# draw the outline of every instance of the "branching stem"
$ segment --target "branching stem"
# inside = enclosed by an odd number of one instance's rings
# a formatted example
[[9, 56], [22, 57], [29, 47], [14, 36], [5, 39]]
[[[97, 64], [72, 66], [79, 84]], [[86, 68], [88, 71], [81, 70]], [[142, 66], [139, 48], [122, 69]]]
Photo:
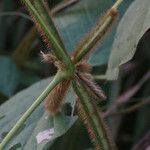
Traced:
[[40, 104], [47, 96], [55, 87], [55, 86], [65, 78], [66, 78], [66, 74], [63, 72], [58, 72], [54, 78], [44, 91], [42, 93], [29, 108], [18, 121], [15, 125], [6, 136], [0, 144], [0, 150], [3, 150], [6, 145], [15, 135], [18, 130], [24, 123], [33, 112]]
[[[43, 33], [42, 33], [46, 38], [46, 40], [47, 44], [52, 45], [52, 48], [57, 59], [64, 63], [64, 67], [65, 65], [64, 71], [58, 71], [58, 72], [54, 78], [48, 86], [42, 93], [29, 108], [18, 121], [15, 125], [6, 136], [0, 144], [0, 150], [3, 150], [6, 145], [15, 135], [18, 130], [24, 123], [33, 112], [47, 96], [55, 87], [58, 84], [64, 79], [67, 79], [73, 76], [75, 72], [75, 68], [63, 45], [63, 44], [60, 39], [57, 30], [54, 25], [52, 20], [45, 8], [44, 5], [41, 0], [22, 0], [25, 4], [36, 23], [37, 25]], [[82, 104], [83, 108], [84, 111], [88, 118], [88, 119], [91, 129], [95, 136], [100, 150], [101, 147], [104, 150], [112, 150], [114, 145], [111, 143], [113, 143], [109, 137], [108, 133], [107, 135], [107, 130], [102, 119], [99, 115], [95, 106], [92, 102], [91, 97], [87, 92], [85, 87], [84, 86], [73, 81], [73, 87], [75, 91], [79, 97], [81, 101], [79, 102]], [[116, 14], [116, 10], [123, 0], [118, 0], [112, 8], [116, 9], [109, 13], [112, 15], [106, 15], [106, 18], [104, 18], [104, 22], [98, 26], [96, 32], [93, 32], [93, 33], [90, 38], [89, 37], [82, 46], [82, 47], [78, 49], [77, 54], [73, 61], [76, 63], [83, 59], [86, 54], [95, 46], [98, 41], [102, 38], [106, 31], [113, 21], [113, 18]]]
[[117, 9], [119, 5], [124, 1], [122, 0], [118, 0], [112, 7], [112, 8], [108, 10], [108, 11], [98, 23], [96, 27], [94, 28], [93, 29], [89, 34], [79, 45], [75, 50], [73, 57], [73, 62], [76, 63], [80, 61], [84, 58], [88, 56], [86, 55], [89, 54], [97, 44], [99, 42], [100, 42], [109, 30], [113, 24], [117, 17], [118, 13]]

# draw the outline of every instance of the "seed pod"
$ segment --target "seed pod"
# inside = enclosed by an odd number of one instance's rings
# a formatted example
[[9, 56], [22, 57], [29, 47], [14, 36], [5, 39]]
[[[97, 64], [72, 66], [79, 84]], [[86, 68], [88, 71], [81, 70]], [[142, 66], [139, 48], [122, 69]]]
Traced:
[[93, 50], [97, 45], [97, 44], [101, 42], [107, 33], [109, 33], [110, 30], [116, 19], [118, 15], [118, 13], [117, 9], [113, 8], [112, 8], [108, 10], [102, 18], [100, 18], [100, 20], [97, 24], [92, 30], [92, 31], [88, 33], [86, 37], [85, 37], [83, 41], [82, 40], [76, 48], [74, 53], [73, 54], [73, 62], [76, 63], [80, 61], [84, 58], [85, 59], [86, 59], [90, 56], [88, 55], [93, 52]]
[[77, 75], [78, 79], [77, 77], [78, 82], [79, 82], [83, 83], [85, 87], [86, 87], [88, 91], [91, 95], [93, 98], [94, 99], [100, 100], [101, 101], [106, 99], [106, 96], [104, 92], [100, 87], [100, 86], [95, 83], [92, 78], [91, 74], [86, 73], [82, 73], [78, 72]]
[[62, 106], [64, 102], [64, 99], [70, 86], [70, 82], [72, 81], [69, 80], [64, 80], [58, 84], [49, 94], [46, 99], [45, 103], [44, 104], [46, 113], [47, 111], [49, 115], [54, 115], [60, 111]]
[[88, 73], [90, 73], [92, 69], [91, 65], [86, 62], [88, 61], [84, 60], [82, 61], [81, 61], [76, 64], [76, 68], [77, 72]]

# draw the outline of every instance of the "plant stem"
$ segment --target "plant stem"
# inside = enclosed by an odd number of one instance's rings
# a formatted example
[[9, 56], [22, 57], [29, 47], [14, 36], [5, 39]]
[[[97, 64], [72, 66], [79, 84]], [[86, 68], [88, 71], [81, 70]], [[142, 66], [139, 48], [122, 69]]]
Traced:
[[84, 112], [86, 116], [83, 116], [83, 122], [86, 121], [84, 124], [87, 125], [87, 121], [89, 125], [87, 128], [89, 130], [91, 130], [94, 135], [94, 137], [91, 137], [96, 139], [92, 139], [96, 145], [97, 146], [96, 149], [98, 150], [102, 149], [103, 150], [113, 150], [115, 149], [115, 145], [112, 141], [111, 136], [110, 136], [105, 124], [103, 120], [99, 114], [96, 107], [93, 103], [92, 100], [91, 95], [89, 95], [84, 86], [80, 84], [79, 86], [74, 80], [73, 82], [73, 88], [78, 96], [79, 96], [80, 102], [82, 106], [83, 109], [81, 113], [84, 111]]
[[[37, 39], [38, 34], [37, 30], [35, 26], [33, 26], [23, 38], [22, 40], [15, 50], [14, 49], [13, 57], [18, 65], [20, 66], [24, 66], [25, 65], [24, 62], [29, 58], [31, 51], [32, 53], [31, 47], [32, 43]], [[48, 11], [49, 14], [50, 12], [52, 16], [56, 13], [62, 10], [71, 5], [72, 5], [79, 1], [78, 0], [74, 0], [70, 1], [71, 0], [67, 1], [63, 1], [63, 4], [62, 3], [62, 2], [61, 2], [50, 11]], [[10, 16], [12, 15], [16, 15], [22, 17], [23, 17], [30, 20], [31, 21], [33, 21], [30, 16], [27, 15], [23, 13], [20, 13], [11, 11], [9, 12], [0, 13], [0, 16], [6, 15]], [[49, 21], [51, 20], [49, 19], [48, 19]]]
[[113, 24], [116, 19], [118, 14], [117, 10], [118, 6], [122, 3], [123, 0], [118, 0], [112, 7], [112, 8], [108, 10], [108, 11], [104, 16], [98, 23], [96, 27], [94, 28], [93, 29], [89, 34], [79, 45], [75, 50], [75, 52], [73, 56], [73, 62], [76, 63], [78, 62], [86, 56], [87, 56], [88, 53], [92, 51], [95, 46], [96, 46], [98, 42], [100, 42], [109, 30]]
[[47, 96], [55, 87], [58, 84], [65, 78], [66, 78], [67, 74], [66, 74], [63, 72], [58, 72], [54, 78], [47, 87], [42, 93], [29, 108], [17, 122], [15, 125], [6, 136], [2, 141], [0, 144], [0, 150], [3, 150], [6, 145], [15, 135], [18, 130], [24, 123], [33, 112], [40, 104]]
[[119, 6], [123, 1], [124, 0], [117, 0], [116, 3], [111, 7], [117, 9]]
[[[34, 20], [37, 26], [40, 31], [40, 32], [43, 36], [45, 40], [49, 47], [50, 46], [53, 50], [55, 55], [59, 60], [63, 62], [65, 66], [68, 71], [68, 74], [72, 75], [73, 73], [74, 75], [74, 65], [72, 63], [70, 58], [67, 54], [64, 47], [60, 41], [60, 39], [58, 35], [58, 33], [54, 25], [52, 20], [48, 15], [48, 13], [44, 7], [43, 3], [42, 2], [38, 0], [34, 1], [34, 3], [34, 5], [32, 4], [33, 2], [31, 4], [30, 0], [22, 0], [25, 4]], [[35, 8], [35, 5], [34, 7], [35, 4], [36, 6], [37, 8]], [[37, 9], [38, 8], [38, 10]]]
[[105, 34], [106, 30], [106, 26], [107, 28], [109, 23], [110, 24], [112, 22], [112, 18], [109, 16], [106, 20], [102, 26], [99, 26], [101, 27], [95, 30], [97, 32], [93, 32], [90, 36], [89, 34], [89, 37], [86, 41], [82, 46], [81, 49], [79, 45], [79, 49], [77, 46], [77, 50], [76, 48], [75, 52], [78, 51], [77, 55], [75, 55], [74, 60], [75, 63], [79, 62], [80, 60], [84, 58], [87, 54], [88, 53], [90, 52], [97, 43], [98, 42], [100, 41]]
[[49, 15], [50, 13], [48, 12], [48, 8], [46, 7], [45, 6], [42, 1], [43, 0], [33, 0], [33, 5], [37, 11], [39, 15], [40, 15], [44, 22], [47, 27], [47, 29], [48, 27], [51, 33], [56, 39], [58, 43], [63, 49], [63, 50], [67, 56], [67, 52], [65, 51], [65, 47], [59, 34], [50, 15]]
[[142, 107], [144, 107], [146, 105], [150, 105], [150, 98], [146, 100], [143, 100], [140, 102], [136, 104], [125, 109], [120, 109], [122, 110], [116, 111], [111, 113], [104, 117], [107, 117], [119, 115], [127, 114], [135, 111], [141, 108]]

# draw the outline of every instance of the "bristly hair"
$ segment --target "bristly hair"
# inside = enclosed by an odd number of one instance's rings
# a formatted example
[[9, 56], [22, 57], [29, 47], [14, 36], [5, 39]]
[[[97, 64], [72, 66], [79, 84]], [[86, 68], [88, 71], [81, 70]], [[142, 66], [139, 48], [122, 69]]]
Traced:
[[76, 75], [77, 78], [75, 79], [79, 82], [82, 82], [87, 89], [90, 94], [91, 92], [91, 94], [94, 100], [95, 99], [100, 100], [100, 102], [104, 100], [106, 100], [106, 96], [104, 92], [93, 80], [91, 74], [86, 73], [82, 73], [78, 72]]
[[92, 67], [85, 61], [87, 60], [83, 60], [79, 62], [76, 65], [76, 76], [75, 76], [77, 81], [80, 82], [82, 82], [86, 87], [89, 93], [91, 93], [91, 94], [95, 100], [96, 99], [105, 100], [106, 98], [104, 91], [94, 82], [91, 74]]
[[54, 55], [49, 52], [47, 53], [43, 53], [45, 52], [40, 51], [40, 55], [42, 62], [49, 63], [53, 63], [57, 68], [61, 70], [65, 67], [63, 63], [57, 59]]
[[96, 33], [106, 20], [107, 18], [111, 16], [112, 18], [111, 22], [110, 22], [100, 36], [97, 36], [97, 37], [94, 42], [96, 42], [90, 47], [91, 51], [90, 49], [89, 53], [86, 54], [84, 58], [85, 59], [87, 60], [90, 54], [91, 53], [92, 53], [95, 48], [98, 44], [102, 42], [103, 39], [109, 32], [114, 23], [118, 17], [117, 18], [118, 14], [118, 11], [114, 8], [112, 8], [108, 10], [103, 17], [100, 18], [100, 21], [98, 21], [97, 25], [93, 28], [91, 32], [89, 32], [79, 44], [74, 51], [73, 56], [72, 54], [73, 60], [73, 62], [77, 63], [76, 57], [77, 59], [77, 57], [80, 53], [82, 49], [91, 38]]
[[[38, 31], [40, 34], [40, 35], [48, 48], [50, 49], [53, 48], [53, 43], [50, 42], [48, 38], [48, 36], [45, 32], [44, 33], [42, 28], [41, 26], [37, 21], [37, 20], [32, 14], [30, 11], [31, 10], [27, 7], [26, 7], [32, 19], [36, 26]], [[47, 16], [51, 16], [47, 22], [45, 22], [51, 26], [51, 28], [55, 29], [53, 31], [53, 32], [57, 38], [58, 41], [63, 48], [64, 46], [64, 45], [60, 36], [56, 29], [55, 30], [56, 25], [54, 23], [53, 19], [49, 10], [48, 9], [48, 4], [47, 6], [46, 1], [42, 1], [41, 4], [44, 10], [45, 9], [47, 13]], [[33, 0], [32, 4], [35, 9], [36, 9], [33, 3], [34, 2]], [[24, 1], [23, 3], [26, 5], [27, 5]], [[37, 11], [37, 12], [39, 15], [41, 14]]]
[[95, 146], [96, 150], [100, 150], [98, 142], [94, 133], [93, 130], [92, 130], [90, 125], [89, 122], [88, 118], [85, 112], [84, 111], [84, 110], [80, 102], [79, 96], [78, 98], [77, 96], [76, 103], [76, 104], [78, 111], [79, 116], [83, 122], [83, 123], [85, 126], [89, 134], [89, 136], [91, 140]]
[[44, 51], [40, 51], [40, 55], [42, 62], [49, 63], [55, 63], [57, 61], [59, 60], [54, 56], [54, 55], [49, 52], [47, 53], [42, 52]]
[[58, 84], [49, 94], [46, 99], [45, 104], [44, 102], [45, 110], [49, 115], [54, 115], [58, 113], [60, 111], [63, 104], [64, 103], [64, 99], [70, 86], [70, 82], [71, 84], [70, 80], [64, 80]]
[[[95, 149], [98, 150], [102, 150], [104, 149], [100, 147], [98, 139], [96, 138], [96, 134], [95, 134], [93, 129], [92, 128], [90, 124], [90, 121], [88, 115], [84, 110], [82, 105], [81, 105], [79, 97], [78, 96], [76, 100], [76, 104], [78, 111], [78, 113], [80, 117], [83, 122], [83, 123], [85, 126], [88, 132], [91, 139], [91, 140], [95, 146]], [[103, 125], [103, 129], [107, 132], [105, 132], [106, 137], [108, 138], [109, 144], [111, 146], [111, 150], [116, 150], [116, 146], [113, 141], [112, 137], [110, 133], [110, 131], [104, 121], [100, 121], [103, 122], [102, 127]], [[100, 119], [103, 120], [103, 119], [101, 116]], [[100, 114], [98, 115], [100, 116]]]
[[88, 64], [86, 60], [83, 60], [81, 61], [76, 64], [75, 64], [77, 72], [87, 73], [91, 73], [92, 67], [90, 64]]

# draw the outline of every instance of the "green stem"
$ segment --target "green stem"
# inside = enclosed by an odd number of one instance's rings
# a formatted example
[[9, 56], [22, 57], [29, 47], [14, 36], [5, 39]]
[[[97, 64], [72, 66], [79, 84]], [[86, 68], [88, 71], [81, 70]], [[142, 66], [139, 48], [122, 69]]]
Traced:
[[[74, 72], [74, 67], [69, 56], [67, 54], [65, 50], [64, 46], [62, 46], [62, 42], [60, 42], [60, 38], [59, 38], [57, 30], [56, 30], [51, 18], [49, 16], [48, 18], [48, 13], [44, 7], [44, 5], [38, 0], [36, 0], [34, 4], [34, 5], [30, 2], [30, 0], [22, 0], [25, 4], [33, 18], [34, 18], [37, 25], [41, 32], [41, 34], [45, 36], [46, 40], [48, 45], [52, 45], [51, 46], [54, 52], [56, 57], [65, 64], [66, 68], [70, 74], [71, 76]], [[33, 6], [36, 5], [37, 8], [35, 8], [35, 6]], [[37, 9], [38, 7], [38, 11]]]
[[[100, 18], [100, 20], [95, 28], [94, 27], [92, 31], [91, 31], [87, 37], [87, 38], [84, 39], [75, 50], [73, 61], [76, 63], [83, 59], [89, 52], [91, 52], [98, 42], [100, 42], [103, 38], [107, 32], [113, 24], [116, 18], [117, 14], [117, 10], [118, 6], [122, 3], [123, 0], [118, 0], [112, 7], [109, 11], [108, 9], [108, 14], [107, 12], [101, 20]], [[112, 14], [113, 13], [115, 14]]]
[[106, 80], [106, 78], [107, 80], [106, 75], [93, 75], [94, 80]]
[[117, 0], [115, 4], [114, 4], [112, 8], [113, 8], [117, 9], [119, 6], [123, 1], [124, 0]]
[[90, 35], [89, 36], [87, 39], [88, 40], [85, 40], [83, 45], [82, 45], [81, 49], [77, 47], [78, 54], [77, 55], [74, 59], [75, 64], [77, 62], [78, 62], [86, 56], [93, 48], [97, 43], [98, 42], [100, 41], [105, 34], [106, 32], [106, 28], [108, 28], [108, 25], [112, 24], [112, 17], [109, 16], [103, 24]]
[[[38, 35], [37, 30], [35, 26], [33, 26], [24, 37], [20, 43], [14, 51], [13, 56], [13, 57], [18, 65], [20, 66], [24, 66], [24, 62], [29, 58], [31, 51], [32, 53], [31, 46], [35, 40], [36, 40]], [[50, 15], [53, 15], [59, 11], [60, 11], [66, 8], [67, 7], [68, 7], [78, 1], [76, 0], [72, 0], [74, 1], [63, 1], [63, 3], [61, 2], [50, 11], [47, 12], [52, 14]], [[26, 18], [32, 21], [31, 17], [22, 13], [14, 12], [13, 12], [9, 11], [11, 12], [0, 13], [0, 16], [7, 15], [18, 15], [22, 17]], [[52, 26], [53, 30], [55, 30], [57, 29], [55, 27], [54, 24], [51, 24], [51, 20], [50, 21], [49, 16], [46, 15], [46, 21], [47, 19], [50, 23], [50, 25], [54, 25]], [[58, 34], [56, 32], [56, 31], [55, 32], [56, 34], [58, 39], [61, 43], [63, 47], [64, 47], [63, 43], [62, 43], [60, 38]]]
[[95, 105], [93, 104], [92, 99], [90, 95], [86, 90], [86, 88], [82, 85], [80, 84], [79, 86], [74, 80], [73, 82], [73, 87], [76, 93], [79, 97], [80, 98], [80, 102], [88, 120], [87, 120], [90, 126], [90, 131], [91, 129], [94, 134], [96, 139], [93, 140], [96, 141], [96, 145], [98, 145], [98, 149], [107, 150], [111, 150], [115, 149], [114, 147], [115, 144], [113, 143], [111, 138], [106, 127], [104, 126], [106, 126], [103, 120], [99, 114]]
[[6, 136], [2, 141], [0, 144], [0, 150], [3, 150], [6, 145], [15, 135], [18, 130], [24, 123], [33, 112], [40, 104], [47, 96], [55, 87], [58, 84], [65, 78], [66, 78], [67, 74], [66, 74], [63, 72], [58, 72], [54, 78], [44, 91], [42, 93], [29, 108], [18, 121], [15, 125]]
[[50, 16], [48, 11], [45, 7], [42, 1], [43, 0], [34, 0], [33, 3], [34, 6], [37, 11], [43, 20], [47, 27], [47, 29], [48, 27], [51, 33], [56, 39], [58, 43], [63, 49], [63, 50], [67, 56], [67, 52], [65, 51], [65, 47], [59, 34], [57, 30], [51, 17]]

